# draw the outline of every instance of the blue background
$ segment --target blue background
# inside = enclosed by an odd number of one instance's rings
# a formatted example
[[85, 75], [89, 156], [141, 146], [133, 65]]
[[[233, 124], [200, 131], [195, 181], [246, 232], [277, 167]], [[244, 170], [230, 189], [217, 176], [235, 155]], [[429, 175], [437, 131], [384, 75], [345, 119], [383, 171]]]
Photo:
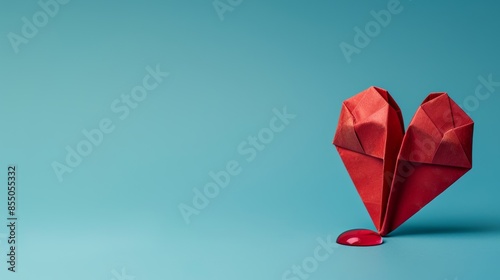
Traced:
[[[282, 279], [284, 272], [313, 254], [318, 238], [335, 237], [345, 229], [374, 228], [331, 142], [343, 100], [374, 84], [388, 90], [400, 105], [407, 125], [420, 103], [430, 92], [445, 91], [461, 106], [467, 100], [476, 100], [467, 111], [475, 122], [474, 169], [401, 227], [382, 246], [366, 248], [339, 247], [309, 275], [309, 279], [497, 279], [500, 254], [500, 192], [497, 181], [499, 152], [497, 125], [500, 114], [500, 86], [485, 100], [473, 99], [480, 75], [500, 82], [498, 1], [401, 1], [402, 10], [348, 63], [338, 45], [343, 41], [353, 45], [354, 27], [363, 28], [373, 18], [369, 11], [386, 9], [388, 1], [244, 1], [219, 17], [210, 0], [199, 1], [70, 1], [32, 38], [15, 52], [6, 34], [21, 34], [22, 17], [30, 18], [41, 9], [36, 1], [0, 1], [0, 126], [2, 132], [0, 152], [2, 190], [0, 196], [2, 225], [6, 217], [6, 180], [8, 163], [18, 166], [18, 273], [8, 272], [5, 261], [7, 227], [0, 226], [1, 279], [119, 279], [114, 275], [123, 268], [137, 279]], [[110, 118], [117, 127], [60, 183], [51, 165], [55, 161], [64, 163], [66, 145], [75, 147], [83, 138], [81, 130], [96, 128], [102, 118]], [[223, 170], [230, 159], [240, 162], [242, 171], [187, 225], [178, 208], [180, 203], [191, 204], [194, 188], [200, 189], [211, 180], [209, 172]], [[109, 109], [111, 102], [141, 83], [148, 65], [171, 73], [124, 121]], [[296, 116], [250, 163], [236, 150], [239, 144], [269, 125], [273, 108], [283, 109]]]

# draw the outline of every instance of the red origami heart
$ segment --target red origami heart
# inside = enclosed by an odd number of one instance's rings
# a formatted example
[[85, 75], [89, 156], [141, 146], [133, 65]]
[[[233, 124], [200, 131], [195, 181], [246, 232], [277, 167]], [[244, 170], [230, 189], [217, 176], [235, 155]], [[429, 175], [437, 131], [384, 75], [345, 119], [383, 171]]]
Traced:
[[379, 234], [383, 236], [393, 231], [446, 189], [468, 171], [472, 166], [472, 151], [473, 121], [446, 93], [432, 93], [422, 103], [415, 114], [405, 134], [403, 120], [399, 107], [387, 91], [376, 87], [372, 87], [344, 101], [333, 143], [336, 147], [345, 166]]

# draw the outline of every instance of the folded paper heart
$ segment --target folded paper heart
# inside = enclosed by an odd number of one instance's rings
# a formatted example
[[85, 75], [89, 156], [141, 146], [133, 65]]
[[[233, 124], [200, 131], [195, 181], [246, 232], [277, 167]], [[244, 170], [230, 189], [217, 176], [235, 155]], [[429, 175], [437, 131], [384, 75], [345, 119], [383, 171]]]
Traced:
[[421, 209], [472, 168], [472, 151], [473, 121], [446, 93], [431, 93], [419, 106], [405, 134], [403, 120], [399, 106], [385, 89], [371, 87], [344, 101], [333, 142], [378, 232], [382, 236], [389, 234]]

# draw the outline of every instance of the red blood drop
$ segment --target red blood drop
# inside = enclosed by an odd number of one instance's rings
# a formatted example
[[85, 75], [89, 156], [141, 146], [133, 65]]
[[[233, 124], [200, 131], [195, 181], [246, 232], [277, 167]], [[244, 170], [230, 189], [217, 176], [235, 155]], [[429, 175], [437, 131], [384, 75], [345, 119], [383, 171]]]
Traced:
[[371, 230], [365, 229], [354, 229], [346, 231], [339, 235], [337, 239], [337, 243], [342, 245], [353, 246], [374, 246], [379, 245], [383, 243], [383, 238], [376, 232]]

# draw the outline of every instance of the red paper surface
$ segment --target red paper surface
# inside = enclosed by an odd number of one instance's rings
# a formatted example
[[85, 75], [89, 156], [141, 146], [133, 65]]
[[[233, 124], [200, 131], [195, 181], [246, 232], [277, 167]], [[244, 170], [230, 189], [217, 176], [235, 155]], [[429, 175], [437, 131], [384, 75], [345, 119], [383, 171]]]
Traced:
[[461, 108], [445, 93], [434, 93], [429, 95], [418, 109], [405, 134], [403, 120], [399, 107], [387, 91], [376, 87], [372, 87], [344, 101], [333, 143], [336, 147], [343, 162], [375, 226], [381, 235], [386, 235], [398, 227], [472, 168], [472, 146], [473, 122]]

